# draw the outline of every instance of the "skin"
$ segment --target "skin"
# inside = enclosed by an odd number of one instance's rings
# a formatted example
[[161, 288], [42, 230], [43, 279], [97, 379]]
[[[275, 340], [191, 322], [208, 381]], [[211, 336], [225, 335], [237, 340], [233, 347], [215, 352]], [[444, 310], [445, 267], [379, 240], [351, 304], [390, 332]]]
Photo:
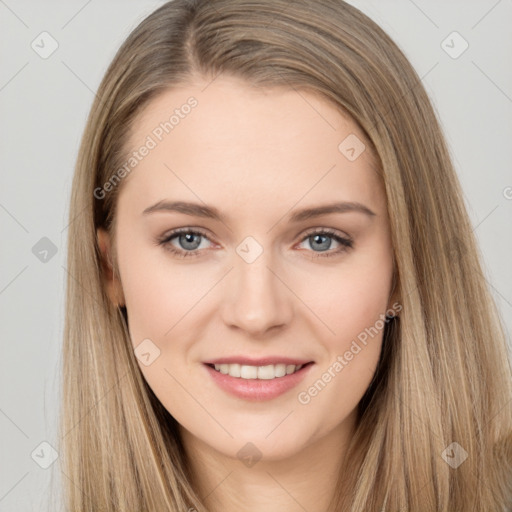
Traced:
[[[126, 304], [133, 348], [149, 338], [161, 353], [148, 367], [139, 361], [141, 372], [161, 402], [180, 424], [182, 438], [196, 476], [196, 484], [210, 511], [280, 511], [327, 510], [338, 468], [357, 422], [356, 408], [374, 374], [381, 350], [382, 330], [337, 374], [331, 367], [364, 329], [374, 325], [396, 300], [392, 293], [393, 255], [385, 194], [369, 147], [354, 161], [349, 161], [337, 147], [350, 133], [365, 138], [356, 124], [314, 93], [282, 88], [256, 89], [233, 77], [219, 76], [211, 83], [197, 78], [192, 84], [164, 92], [149, 104], [135, 124], [128, 147], [138, 148], [154, 129], [193, 94], [199, 103], [124, 179], [118, 200], [116, 226], [117, 275], [106, 272], [106, 285], [113, 302]], [[256, 402], [233, 397], [219, 388], [204, 369], [203, 360], [241, 354], [256, 357], [279, 355], [315, 361], [306, 379], [295, 388], [272, 400]], [[191, 240], [201, 243], [194, 257], [179, 258], [157, 242], [173, 229], [200, 228], [209, 235]], [[161, 200], [183, 200], [216, 207], [226, 218], [224, 222], [165, 210], [145, 215], [141, 212]], [[291, 224], [287, 219], [295, 210], [340, 201], [358, 201], [376, 213], [373, 217], [358, 212], [332, 213]], [[321, 253], [344, 247], [331, 237], [316, 242], [307, 236], [313, 228], [327, 228], [353, 240], [353, 247], [326, 258]], [[330, 366], [335, 376], [307, 405], [299, 402], [297, 394], [315, 383]], [[264, 252], [249, 265], [235, 250], [248, 235], [255, 239]], [[250, 441], [263, 457], [249, 468], [236, 453]], [[107, 232], [98, 229], [98, 240], [106, 262], [113, 248]], [[185, 252], [193, 244], [176, 236], [169, 244]]]

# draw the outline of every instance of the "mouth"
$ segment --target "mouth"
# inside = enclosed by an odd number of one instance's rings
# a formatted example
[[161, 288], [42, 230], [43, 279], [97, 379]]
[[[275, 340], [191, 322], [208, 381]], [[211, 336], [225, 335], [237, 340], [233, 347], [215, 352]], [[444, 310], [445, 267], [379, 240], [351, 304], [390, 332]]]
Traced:
[[211, 379], [222, 391], [245, 401], [259, 402], [272, 400], [282, 395], [285, 396], [302, 382], [312, 370], [315, 361], [282, 360], [274, 364], [268, 364], [268, 358], [263, 365], [260, 360], [257, 364], [244, 364], [240, 362], [225, 362], [227, 360], [203, 363], [204, 368]]
[[313, 364], [313, 361], [301, 364], [284, 364], [286, 363], [259, 365], [261, 366], [233, 363], [230, 364], [226, 363], [219, 364], [205, 363], [209, 367], [220, 373], [234, 378], [250, 380], [267, 380], [280, 379], [298, 372], [305, 367]]

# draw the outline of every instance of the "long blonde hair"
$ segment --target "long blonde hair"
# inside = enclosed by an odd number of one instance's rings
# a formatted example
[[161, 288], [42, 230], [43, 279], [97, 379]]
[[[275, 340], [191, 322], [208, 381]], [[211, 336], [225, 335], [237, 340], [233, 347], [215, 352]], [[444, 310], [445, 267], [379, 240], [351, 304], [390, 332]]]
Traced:
[[[485, 280], [480, 255], [441, 128], [418, 75], [395, 43], [368, 17], [342, 0], [176, 0], [166, 3], [139, 24], [122, 45], [103, 78], [89, 116], [78, 155], [70, 203], [66, 316], [63, 349], [63, 396], [60, 433], [66, 507], [71, 511], [207, 511], [196, 491], [174, 418], [164, 409], [143, 378], [136, 362], [125, 324], [126, 311], [115, 307], [106, 294], [96, 231], [101, 226], [113, 232], [116, 200], [122, 182], [100, 200], [94, 192], [108, 182], [126, 159], [126, 141], [139, 112], [161, 91], [186, 84], [194, 75], [213, 79], [220, 73], [237, 76], [254, 86], [279, 86], [315, 92], [359, 124], [378, 159], [387, 199], [402, 312], [387, 328], [378, 370], [360, 405], [360, 420], [342, 469], [331, 510], [357, 512], [505, 510], [512, 502], [512, 457], [511, 368], [503, 326]], [[455, 451], [468, 457], [457, 468], [446, 461]]]

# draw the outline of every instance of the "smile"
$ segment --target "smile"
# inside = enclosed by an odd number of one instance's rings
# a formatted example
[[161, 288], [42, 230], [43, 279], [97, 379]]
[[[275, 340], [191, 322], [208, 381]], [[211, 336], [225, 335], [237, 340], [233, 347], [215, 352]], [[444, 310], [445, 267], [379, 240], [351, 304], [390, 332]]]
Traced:
[[240, 399], [251, 401], [264, 401], [271, 400], [290, 391], [301, 383], [314, 366], [314, 362], [300, 361], [300, 364], [293, 364], [289, 361], [285, 363], [269, 364], [267, 359], [266, 364], [252, 365], [230, 362], [210, 362], [203, 365], [213, 382], [223, 391]]

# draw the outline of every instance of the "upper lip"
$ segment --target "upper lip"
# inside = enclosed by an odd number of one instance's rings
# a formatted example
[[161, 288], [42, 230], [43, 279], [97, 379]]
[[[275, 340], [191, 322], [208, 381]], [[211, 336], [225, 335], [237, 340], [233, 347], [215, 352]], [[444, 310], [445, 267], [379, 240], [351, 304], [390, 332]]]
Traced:
[[229, 357], [223, 357], [206, 361], [203, 363], [212, 365], [219, 364], [238, 364], [252, 366], [263, 366], [280, 364], [293, 365], [304, 365], [313, 361], [309, 360], [278, 356], [271, 356], [260, 358], [252, 358], [244, 356], [231, 356]]

